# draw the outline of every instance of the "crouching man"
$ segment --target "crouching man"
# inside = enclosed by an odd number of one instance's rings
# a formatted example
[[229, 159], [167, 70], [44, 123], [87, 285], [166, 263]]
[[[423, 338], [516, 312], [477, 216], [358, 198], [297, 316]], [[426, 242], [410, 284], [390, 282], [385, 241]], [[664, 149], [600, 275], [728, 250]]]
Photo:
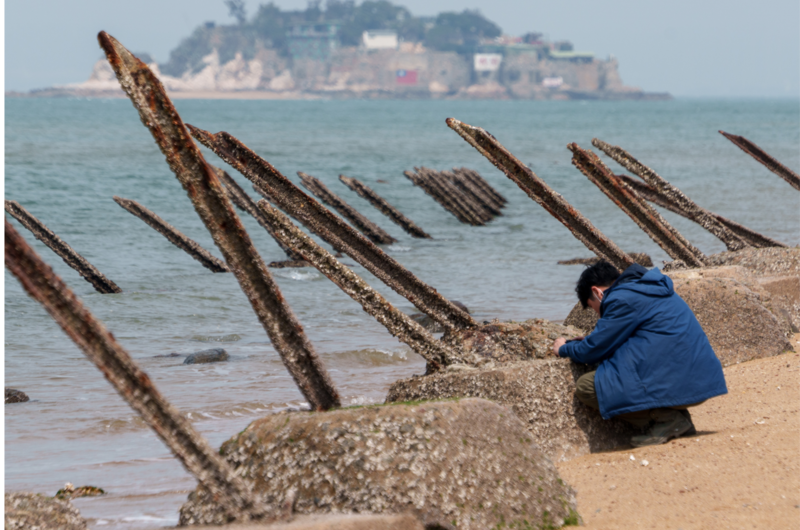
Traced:
[[621, 274], [608, 262], [602, 261], [582, 272], [576, 287], [578, 298], [584, 308], [591, 307], [600, 317], [593, 332], [584, 339], [568, 342], [559, 337], [553, 345], [553, 354], [584, 364], [599, 364], [596, 370], [582, 375], [576, 383], [576, 397], [585, 404], [599, 411], [603, 419], [620, 418], [646, 431], [643, 435], [632, 437], [631, 444], [636, 447], [665, 443], [675, 437], [697, 433], [687, 408], [727, 392], [722, 367], [698, 321], [686, 303], [675, 293], [671, 279], [656, 269], [648, 270], [637, 264], [631, 265]]

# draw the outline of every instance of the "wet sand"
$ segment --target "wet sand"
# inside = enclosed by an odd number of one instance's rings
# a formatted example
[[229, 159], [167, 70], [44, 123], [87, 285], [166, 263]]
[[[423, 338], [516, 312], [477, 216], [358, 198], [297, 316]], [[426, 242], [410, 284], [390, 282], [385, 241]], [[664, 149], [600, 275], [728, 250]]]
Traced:
[[[691, 410], [698, 432], [696, 436], [679, 438], [664, 445], [589, 455], [556, 464], [563, 479], [577, 490], [578, 509], [588, 529], [679, 528], [684, 530], [706, 528], [800, 528], [800, 353], [791, 353], [735, 365], [724, 369], [729, 392]], [[800, 334], [795, 334], [793, 344], [796, 351], [800, 351]]]

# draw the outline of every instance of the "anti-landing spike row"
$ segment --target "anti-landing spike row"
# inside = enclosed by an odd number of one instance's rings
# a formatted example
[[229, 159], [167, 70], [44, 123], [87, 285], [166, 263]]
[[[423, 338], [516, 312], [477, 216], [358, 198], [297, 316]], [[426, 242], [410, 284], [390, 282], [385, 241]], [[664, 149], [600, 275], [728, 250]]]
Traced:
[[259, 200], [258, 205], [277, 237], [281, 238], [284, 243], [298, 249], [319, 271], [331, 280], [388, 330], [394, 336], [409, 346], [428, 362], [429, 371], [435, 371], [446, 365], [456, 362], [453, 352], [407, 315], [394, 307], [360, 277], [321, 247], [292, 223], [288, 218], [265, 200]]
[[791, 186], [800, 191], [800, 176], [771, 156], [755, 144], [744, 137], [730, 134], [720, 130], [719, 133], [723, 135], [738, 147], [762, 164], [768, 169], [788, 182]]
[[96, 319], [69, 288], [33, 250], [6, 220], [5, 225], [5, 266], [20, 282], [29, 295], [43, 306], [56, 322], [103, 374], [121, 396], [155, 432], [188, 471], [216, 497], [231, 519], [243, 521], [250, 519], [270, 520], [268, 510], [234, 471], [229, 464], [214, 451], [186, 418], [165, 399], [152, 382], [100, 321]]
[[466, 214], [453, 203], [452, 199], [439, 192], [439, 190], [433, 186], [429, 179], [423, 175], [423, 169], [415, 168], [414, 172], [406, 170], [403, 173], [413, 184], [421, 189], [461, 222], [467, 224], [472, 224], [471, 220], [466, 215]]
[[218, 273], [231, 272], [226, 264], [214, 256], [196, 242], [186, 236], [159, 216], [136, 201], [123, 198], [114, 195], [112, 199], [124, 209], [140, 219], [162, 235], [173, 244], [184, 251], [204, 266], [213, 272]]
[[[634, 179], [626, 175], [616, 175], [639, 195], [646, 200], [693, 221], [695, 220], [677, 205], [651, 187], [647, 184], [639, 180]], [[751, 229], [713, 212], [708, 212], [713, 216], [730, 230], [746, 241], [750, 245], [756, 248], [781, 247], [787, 247], [787, 245], [757, 232]]]
[[449, 171], [441, 171], [436, 173], [434, 177], [440, 182], [447, 193], [451, 195], [462, 204], [472, 217], [484, 224], [492, 220], [496, 216], [478, 200], [466, 186], [459, 186], [457, 183], [458, 177], [453, 173]]
[[229, 174], [220, 168], [212, 166], [217, 176], [224, 185], [229, 198], [239, 209], [248, 213], [266, 230], [284, 252], [290, 261], [302, 261], [301, 255], [290, 248], [285, 246], [283, 242], [272, 233], [271, 226], [263, 219], [263, 215], [249, 195], [243, 190]]
[[105, 276], [83, 257], [16, 201], [5, 200], [5, 210], [33, 234], [35, 238], [41, 241], [57, 254], [66, 264], [75, 270], [87, 281], [92, 284], [96, 291], [102, 294], [122, 293], [122, 289]]
[[640, 177], [649, 185], [658, 191], [658, 193], [667, 197], [689, 215], [692, 219], [721, 240], [731, 252], [749, 246], [745, 241], [723, 225], [706, 210], [695, 203], [679, 189], [667, 181], [650, 168], [644, 165], [620, 147], [611, 145], [596, 138], [592, 140], [592, 144], [629, 171]]
[[188, 194], [195, 209], [221, 252], [274, 346], [301, 392], [313, 410], [325, 410], [340, 406], [340, 398], [328, 374], [301, 326], [255, 248], [229, 200], [222, 184], [195, 144], [161, 84], [149, 68], [106, 32], [100, 32], [98, 39], [122, 87], [138, 111], [142, 122], [150, 131], [165, 156], [170, 167]]
[[442, 172], [442, 174], [448, 176], [453, 184], [457, 186], [461, 191], [467, 195], [483, 210], [487, 213], [490, 219], [502, 215], [501, 206], [497, 205], [493, 197], [489, 196], [482, 188], [477, 185], [464, 173], [455, 168], [453, 171]]
[[396, 224], [413, 237], [418, 238], [431, 239], [431, 237], [412, 221], [404, 215], [387, 201], [373, 190], [357, 179], [340, 175], [339, 180], [367, 201]]
[[486, 194], [494, 199], [496, 208], [503, 208], [507, 203], [507, 199], [498, 192], [476, 171], [465, 167], [454, 168], [454, 171], [462, 174], [468, 178], [477, 186], [483, 190]]
[[367, 218], [333, 192], [318, 179], [303, 172], [298, 171], [298, 175], [301, 179], [301, 184], [319, 199], [337, 211], [375, 244], [392, 244], [398, 241]]
[[570, 143], [567, 147], [573, 153], [572, 162], [579, 170], [618, 206], [655, 242], [673, 259], [682, 260], [690, 266], [699, 267], [704, 264], [703, 255], [693, 247], [656, 211], [642, 200], [636, 194], [617, 179], [595, 154], [582, 149], [576, 143]]
[[559, 194], [554, 191], [539, 177], [512, 154], [493, 136], [483, 129], [469, 125], [453, 118], [447, 118], [447, 125], [456, 132], [512, 180], [530, 197], [569, 229], [572, 234], [600, 258], [609, 262], [622, 271], [635, 261], [590, 223], [579, 211], [572, 206]]
[[475, 327], [476, 323], [471, 316], [446, 299], [434, 289], [419, 279], [361, 234], [301, 190], [271, 165], [230, 134], [223, 132], [213, 134], [189, 125], [189, 130], [196, 139], [266, 192], [277, 207], [296, 219], [335, 248], [342, 250], [386, 284], [447, 329], [462, 329]]

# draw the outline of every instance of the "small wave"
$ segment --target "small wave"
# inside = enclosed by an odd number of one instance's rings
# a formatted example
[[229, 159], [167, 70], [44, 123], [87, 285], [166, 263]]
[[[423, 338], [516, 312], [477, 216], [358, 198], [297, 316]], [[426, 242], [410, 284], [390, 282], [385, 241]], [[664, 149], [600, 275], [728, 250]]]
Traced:
[[377, 399], [364, 396], [357, 396], [350, 399], [350, 406], [362, 406], [375, 404], [381, 401]]
[[241, 336], [237, 334], [229, 334], [227, 335], [218, 336], [204, 335], [195, 335], [191, 337], [191, 340], [201, 342], [236, 342], [241, 340]]
[[393, 350], [375, 349], [370, 348], [368, 349], [352, 350], [341, 352], [337, 352], [332, 354], [335, 358], [345, 361], [353, 361], [359, 364], [371, 366], [378, 366], [402, 364], [409, 362], [408, 355], [408, 351], [404, 349]]
[[395, 244], [390, 246], [386, 248], [387, 251], [392, 252], [408, 252], [414, 249], [411, 247], [404, 246]]
[[273, 273], [273, 274], [286, 278], [297, 281], [307, 281], [316, 280], [321, 278], [320, 274], [316, 270], [312, 271], [289, 270], [285, 269], [278, 269], [278, 271]]

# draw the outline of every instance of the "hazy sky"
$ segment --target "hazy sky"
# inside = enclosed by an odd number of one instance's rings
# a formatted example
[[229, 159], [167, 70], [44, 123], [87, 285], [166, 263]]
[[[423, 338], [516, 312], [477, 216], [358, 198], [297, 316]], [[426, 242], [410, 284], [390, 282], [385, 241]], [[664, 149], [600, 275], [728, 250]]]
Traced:
[[[650, 91], [667, 91], [677, 96], [773, 97], [800, 96], [800, 2], [796, 0], [725, 1], [697, 0], [644, 1], [634, 0], [513, 1], [509, 0], [404, 0], [395, 2], [407, 6], [415, 15], [432, 15], [445, 10], [478, 9], [510, 35], [520, 35], [528, 31], [541, 31], [552, 40], [571, 40], [579, 51], [591, 51], [604, 59], [610, 54], [618, 57], [623, 82]], [[22, 90], [83, 81], [89, 76], [92, 66], [101, 55], [95, 38], [98, 30], [106, 30], [134, 52], [149, 52], [159, 63], [167, 60], [170, 51], [199, 24], [206, 21], [231, 22], [222, 0], [5, 0], [5, 89]], [[283, 9], [305, 8], [306, 0], [274, 0]], [[267, 0], [246, 0], [249, 15]]]

